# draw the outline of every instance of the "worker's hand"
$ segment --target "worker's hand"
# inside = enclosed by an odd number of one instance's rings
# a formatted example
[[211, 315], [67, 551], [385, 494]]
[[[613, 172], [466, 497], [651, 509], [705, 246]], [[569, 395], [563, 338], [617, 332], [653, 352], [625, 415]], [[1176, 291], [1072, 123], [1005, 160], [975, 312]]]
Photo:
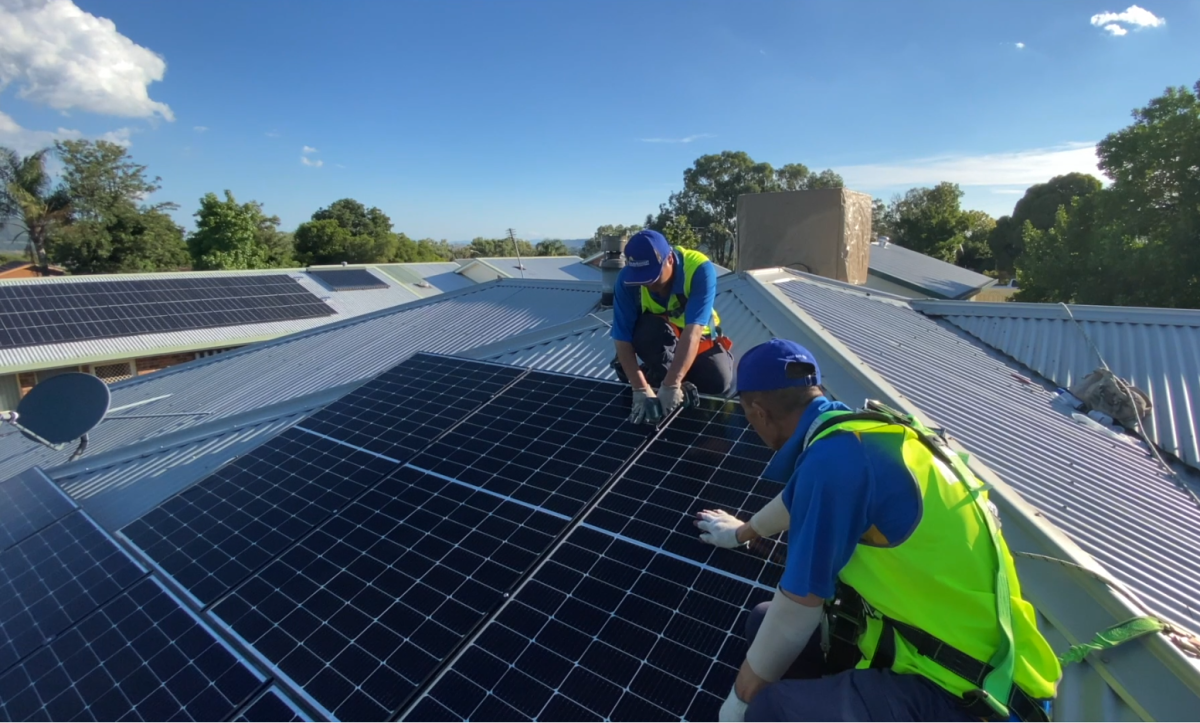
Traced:
[[677, 408], [681, 406], [685, 408], [697, 406], [699, 402], [699, 393], [695, 386], [689, 382], [684, 382], [677, 386], [669, 386], [664, 384], [658, 391], [663, 416], [668, 416]]
[[721, 723], [732, 722], [740, 723], [744, 721], [748, 704], [739, 699], [734, 688], [730, 692], [720, 709], [718, 719]]
[[718, 547], [733, 549], [745, 543], [738, 540], [737, 534], [743, 523], [735, 516], [722, 510], [704, 510], [696, 514], [695, 526], [702, 531], [700, 540]]
[[757, 675], [747, 660], [742, 664], [735, 682], [733, 691], [738, 699], [748, 704], [768, 685], [768, 681]]
[[628, 421], [635, 424], [650, 423], [656, 423], [663, 415], [659, 400], [649, 387], [642, 389], [634, 388], [633, 393], [631, 414]]

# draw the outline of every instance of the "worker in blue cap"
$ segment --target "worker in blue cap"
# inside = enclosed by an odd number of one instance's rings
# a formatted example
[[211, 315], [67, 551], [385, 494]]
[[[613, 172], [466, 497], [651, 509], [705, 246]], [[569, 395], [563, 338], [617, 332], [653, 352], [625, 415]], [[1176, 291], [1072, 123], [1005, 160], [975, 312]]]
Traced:
[[[1016, 570], [985, 488], [959, 456], [918, 420], [873, 401], [860, 413], [824, 396], [819, 366], [811, 353], [795, 342], [775, 339], [745, 352], [737, 368], [737, 386], [744, 415], [763, 441], [776, 452], [763, 477], [785, 484], [783, 491], [745, 523], [721, 510], [701, 510], [695, 522], [703, 542], [730, 549], [788, 531], [786, 564], [773, 600], [755, 607], [747, 621], [748, 652], [719, 716], [721, 720], [1045, 720], [1062, 669], [1038, 628], [1033, 608], [1022, 597]], [[829, 650], [822, 649], [821, 621], [828, 615]]]
[[612, 333], [617, 355], [613, 365], [622, 381], [630, 383], [633, 391], [632, 423], [653, 422], [686, 404], [697, 395], [688, 393], [688, 384], [701, 394], [726, 395], [732, 386], [734, 364], [730, 340], [720, 334], [719, 317], [714, 309], [717, 280], [715, 265], [701, 252], [672, 246], [658, 231], [644, 230], [631, 237], [624, 248], [625, 264], [616, 281]]

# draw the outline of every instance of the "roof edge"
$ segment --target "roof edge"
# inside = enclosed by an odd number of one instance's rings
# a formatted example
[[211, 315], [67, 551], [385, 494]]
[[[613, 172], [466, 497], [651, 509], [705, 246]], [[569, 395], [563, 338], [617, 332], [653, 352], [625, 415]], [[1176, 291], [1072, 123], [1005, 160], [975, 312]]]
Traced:
[[[977, 316], [1071, 320], [1062, 303], [1004, 302], [971, 302], [933, 299], [927, 300], [913, 300], [913, 308], [932, 316]], [[1067, 304], [1076, 321], [1089, 321], [1184, 326], [1200, 328], [1200, 310], [1150, 307], [1125, 307]]]

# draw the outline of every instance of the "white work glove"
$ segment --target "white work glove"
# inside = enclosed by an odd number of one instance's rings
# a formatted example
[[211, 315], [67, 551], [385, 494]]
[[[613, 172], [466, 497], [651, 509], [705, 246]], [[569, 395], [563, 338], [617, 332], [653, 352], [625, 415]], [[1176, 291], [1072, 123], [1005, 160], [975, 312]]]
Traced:
[[728, 722], [735, 722], [740, 723], [744, 720], [748, 704], [740, 700], [737, 695], [735, 689], [731, 689], [730, 693], [722, 705], [719, 712], [718, 720], [723, 723]]
[[663, 415], [660, 403], [652, 389], [648, 388], [643, 389], [633, 388], [631, 415], [628, 420], [633, 424], [656, 423]]
[[737, 530], [741, 527], [742, 523], [738, 518], [722, 510], [704, 510], [698, 513], [694, 525], [702, 531], [700, 540], [718, 547], [733, 549], [743, 545], [737, 538]]
[[668, 386], [664, 385], [659, 388], [658, 395], [663, 416], [669, 416], [675, 409], [684, 404], [685, 400], [685, 394], [682, 385], [674, 386]]
[[19, 417], [18, 413], [14, 411], [0, 411], [0, 422], [16, 422]]

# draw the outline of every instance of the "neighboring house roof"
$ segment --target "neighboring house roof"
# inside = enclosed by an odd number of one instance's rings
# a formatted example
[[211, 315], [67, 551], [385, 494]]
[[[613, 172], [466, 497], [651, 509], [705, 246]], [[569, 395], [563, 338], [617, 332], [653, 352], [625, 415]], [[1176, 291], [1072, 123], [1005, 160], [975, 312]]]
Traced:
[[180, 272], [137, 274], [88, 275], [4, 280], [0, 284], [11, 287], [56, 284], [71, 284], [103, 281], [169, 279], [196, 277], [258, 275], [283, 273], [298, 281], [305, 289], [326, 302], [336, 313], [330, 316], [265, 323], [233, 325], [171, 332], [126, 336], [0, 349], [0, 374], [193, 350], [241, 345], [310, 329], [421, 299], [414, 287], [399, 282], [387, 274], [371, 272], [389, 286], [385, 289], [333, 291], [301, 270], [257, 270], [246, 271]]
[[994, 284], [994, 279], [975, 272], [891, 243], [883, 244], [874, 241], [870, 246], [869, 273], [883, 279], [900, 285], [927, 296], [942, 299], [963, 299], [969, 297], [981, 289]]
[[441, 293], [447, 293], [476, 285], [472, 280], [458, 274], [460, 264], [452, 262], [422, 262], [398, 264], [384, 264], [374, 267], [403, 283], [411, 290], [423, 298]]
[[1104, 364], [1097, 355], [1119, 376], [1129, 380], [1150, 396], [1154, 408], [1143, 424], [1149, 437], [1160, 447], [1195, 468], [1200, 468], [1200, 374], [1197, 369], [1200, 358], [1200, 310], [1116, 307], [1011, 303], [985, 304], [929, 301], [914, 303], [926, 315], [941, 317], [1063, 387], [1070, 387]]
[[[582, 263], [594, 266], [598, 268], [602, 259], [603, 261], [604, 252], [598, 252], [582, 259]], [[716, 269], [718, 277], [732, 273], [731, 270], [710, 260]]]
[[[43, 278], [43, 275], [38, 271], [38, 267], [28, 261], [18, 260], [13, 260], [0, 265], [0, 279], [11, 278], [25, 278], [29, 277], [38, 278]], [[50, 277], [61, 276], [66, 272], [63, 268], [52, 265], [48, 267], [48, 273], [44, 275]]]
[[527, 257], [482, 257], [464, 261], [457, 272], [461, 274], [474, 266], [481, 265], [493, 270], [498, 276], [512, 278], [559, 280], [600, 281], [601, 275], [600, 270], [586, 264], [577, 256], [564, 256], [548, 257], [535, 256]]

